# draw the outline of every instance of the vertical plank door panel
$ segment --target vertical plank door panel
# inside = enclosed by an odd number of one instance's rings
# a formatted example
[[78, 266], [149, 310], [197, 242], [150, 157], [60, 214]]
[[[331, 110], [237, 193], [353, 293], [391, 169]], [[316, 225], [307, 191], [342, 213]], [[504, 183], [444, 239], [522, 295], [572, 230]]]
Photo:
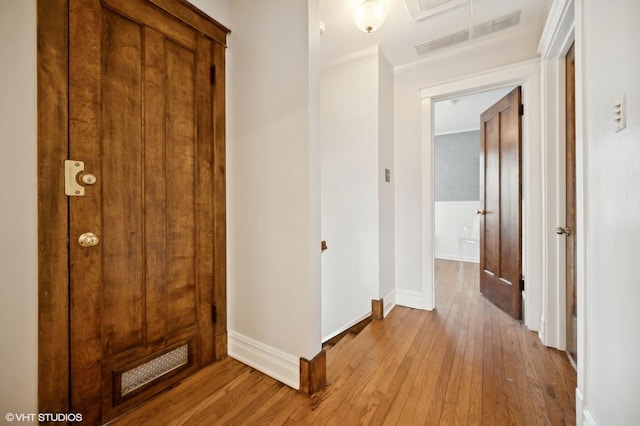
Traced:
[[104, 207], [102, 213], [103, 229], [109, 233], [102, 235], [103, 267], [103, 325], [105, 353], [110, 356], [143, 343], [143, 258], [142, 177], [142, 28], [137, 24], [106, 10], [103, 19], [102, 100], [102, 146], [100, 152], [93, 155], [102, 154], [102, 196]]
[[481, 116], [481, 143], [480, 154], [482, 187], [481, 195], [482, 217], [480, 224], [480, 291], [491, 301], [517, 319], [522, 317], [522, 306], [520, 280], [522, 275], [521, 198], [521, 125], [520, 109], [521, 101], [521, 88], [517, 87], [487, 110]]
[[164, 53], [164, 35], [146, 26], [145, 31], [144, 75], [145, 83], [144, 100], [145, 104], [144, 129], [144, 169], [145, 253], [146, 258], [145, 269], [145, 305], [146, 343], [153, 342], [163, 339], [167, 331], [166, 267], [167, 255], [167, 204], [165, 171], [167, 162], [166, 153], [166, 126], [165, 122], [166, 108], [164, 95], [167, 75]]

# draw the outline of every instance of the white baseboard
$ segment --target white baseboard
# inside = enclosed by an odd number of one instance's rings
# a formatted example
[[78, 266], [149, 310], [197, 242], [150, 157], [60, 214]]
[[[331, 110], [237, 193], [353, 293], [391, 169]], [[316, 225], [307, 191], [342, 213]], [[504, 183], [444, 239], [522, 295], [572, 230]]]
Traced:
[[371, 310], [369, 312], [355, 319], [340, 327], [336, 330], [330, 333], [326, 336], [322, 338], [322, 342], [325, 342], [334, 337], [345, 331], [367, 318], [371, 317]]
[[540, 321], [540, 329], [538, 330], [538, 334], [539, 338], [544, 345], [549, 346], [548, 341], [547, 343], [546, 328], [546, 322], [545, 317], [541, 314]]
[[[437, 259], [456, 261], [460, 261], [460, 255], [458, 254], [436, 253], [435, 256], [436, 260]], [[479, 263], [479, 257], [469, 256], [465, 255], [461, 258], [463, 262], [476, 263], [480, 264]]]
[[388, 317], [387, 316], [396, 305], [396, 292], [397, 291], [393, 290], [392, 291], [383, 297], [384, 311], [383, 313], [384, 317]]
[[[372, 312], [371, 311], [351, 321], [335, 330], [327, 335], [322, 337], [322, 342], [326, 342], [336, 336], [340, 334], [349, 329], [360, 322], [371, 316]], [[384, 310], [383, 315], [385, 318], [391, 310], [396, 306], [396, 298], [395, 293], [397, 291], [393, 290], [383, 297], [383, 306]]]
[[428, 310], [423, 299], [423, 296], [421, 292], [412, 291], [408, 290], [400, 290], [396, 289], [396, 301], [397, 305], [418, 309], [424, 310]]
[[577, 388], [575, 393], [576, 397], [576, 425], [589, 426], [598, 426], [593, 416], [588, 408], [584, 406], [584, 400], [579, 388]]
[[228, 330], [228, 355], [233, 358], [297, 390], [300, 388], [299, 358], [281, 351], [277, 349], [236, 332]]
[[582, 425], [584, 426], [583, 413], [583, 400], [582, 395], [578, 387], [575, 390], [576, 412], [576, 424], [577, 426]]
[[524, 322], [527, 328], [532, 331], [539, 331], [542, 329], [540, 324], [541, 314], [539, 310], [529, 307], [531, 306], [524, 305], [523, 308]]
[[586, 426], [597, 426], [597, 424], [595, 420], [587, 407], [583, 411], [583, 425]]

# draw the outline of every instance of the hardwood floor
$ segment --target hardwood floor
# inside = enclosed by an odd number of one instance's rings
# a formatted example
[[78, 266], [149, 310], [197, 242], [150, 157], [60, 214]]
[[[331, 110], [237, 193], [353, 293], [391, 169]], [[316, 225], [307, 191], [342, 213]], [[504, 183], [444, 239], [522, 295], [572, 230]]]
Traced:
[[311, 424], [346, 425], [361, 424], [412, 425], [422, 424], [445, 425], [471, 424], [476, 425], [552, 425], [575, 424], [575, 401], [576, 375], [564, 352], [543, 347], [537, 336], [479, 295], [477, 265], [466, 263], [460, 268], [458, 262], [437, 261], [437, 312], [427, 312], [397, 306], [384, 321], [374, 321], [357, 336], [341, 341], [329, 351], [327, 365], [328, 387], [310, 398], [230, 358], [208, 367], [141, 407], [115, 421], [116, 425], [166, 424], [177, 425], [248, 424], [252, 425]]

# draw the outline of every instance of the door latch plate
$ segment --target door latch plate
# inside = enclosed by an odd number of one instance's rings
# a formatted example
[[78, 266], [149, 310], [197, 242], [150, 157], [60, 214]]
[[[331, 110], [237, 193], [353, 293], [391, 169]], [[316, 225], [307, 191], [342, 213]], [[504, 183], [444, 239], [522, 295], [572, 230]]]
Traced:
[[75, 160], [65, 160], [65, 194], [68, 196], [85, 196], [85, 190], [83, 186], [79, 184], [77, 180], [77, 176], [84, 170], [84, 162]]

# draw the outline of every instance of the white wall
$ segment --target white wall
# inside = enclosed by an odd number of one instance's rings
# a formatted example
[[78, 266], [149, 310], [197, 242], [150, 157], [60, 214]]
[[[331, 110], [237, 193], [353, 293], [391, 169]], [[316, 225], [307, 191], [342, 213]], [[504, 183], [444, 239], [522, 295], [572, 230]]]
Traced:
[[0, 412], [4, 418], [5, 413], [31, 413], [37, 411], [37, 230], [36, 203], [36, 18], [35, 0], [13, 1], [1, 0], [0, 5], [0, 100], [0, 325], [2, 343], [0, 347]]
[[[583, 0], [578, 2], [577, 25], [577, 75], [584, 82], [582, 109], [584, 116], [577, 124], [583, 123], [586, 158], [586, 210], [584, 214], [586, 221], [586, 291], [583, 295], [586, 305], [586, 316], [578, 319], [585, 324], [584, 346], [587, 352], [578, 358], [585, 372], [584, 383], [579, 383], [583, 393], [585, 407], [598, 425], [627, 425], [640, 423], [640, 362], [640, 322], [638, 270], [640, 227], [640, 98], [640, 58], [637, 54], [637, 42], [640, 38], [640, 4], [635, 0], [621, 0], [614, 2], [596, 2]], [[624, 92], [627, 100], [627, 128], [619, 133], [614, 132], [613, 101]]]
[[451, 104], [447, 101], [437, 102], [434, 107], [435, 121], [434, 126], [434, 131], [435, 135], [458, 133], [475, 130], [479, 130], [479, 115], [505, 95], [510, 92], [513, 88], [502, 88], [454, 98], [455, 104]]
[[343, 331], [371, 313], [371, 299], [378, 299], [378, 285], [380, 278], [379, 255], [379, 194], [378, 63], [377, 51], [354, 60], [323, 68], [321, 76], [321, 149], [322, 239], [327, 241], [328, 249], [322, 255], [322, 335], [324, 340]]
[[371, 314], [371, 300], [384, 298], [387, 312], [395, 303], [394, 182], [385, 182], [385, 168], [393, 174], [393, 67], [380, 49], [374, 48], [322, 67], [321, 95], [321, 120], [322, 238], [327, 241], [328, 249], [322, 256], [322, 332], [323, 340], [333, 337]]
[[229, 0], [187, 0], [202, 11], [212, 17], [221, 24], [229, 28]]
[[[379, 185], [379, 207], [380, 225], [379, 250], [380, 273], [378, 297], [384, 299], [384, 308], [387, 313], [395, 303], [395, 184], [394, 151], [394, 76], [393, 67], [383, 52], [379, 49], [378, 72], [379, 113], [378, 129], [379, 135], [378, 147], [379, 151], [378, 181]], [[391, 182], [385, 182], [385, 169], [389, 169], [391, 174]]]
[[[436, 201], [434, 208], [435, 228], [434, 232], [435, 238], [435, 257], [439, 259], [455, 260], [459, 262], [461, 254], [460, 250], [461, 248], [459, 239], [463, 234], [464, 227], [474, 228], [474, 224], [478, 230], [476, 210], [480, 208], [480, 201]], [[462, 249], [462, 261], [479, 263], [479, 244], [475, 243], [463, 242]]]
[[317, 11], [317, 1], [259, 2], [248, 0], [233, 0], [229, 8], [232, 33], [229, 38], [228, 67], [229, 78], [228, 105], [229, 122], [227, 142], [228, 226], [228, 267], [229, 353], [294, 387], [299, 385], [298, 357], [311, 358], [321, 351], [320, 275], [319, 102], [319, 65], [317, 61], [319, 38]]

